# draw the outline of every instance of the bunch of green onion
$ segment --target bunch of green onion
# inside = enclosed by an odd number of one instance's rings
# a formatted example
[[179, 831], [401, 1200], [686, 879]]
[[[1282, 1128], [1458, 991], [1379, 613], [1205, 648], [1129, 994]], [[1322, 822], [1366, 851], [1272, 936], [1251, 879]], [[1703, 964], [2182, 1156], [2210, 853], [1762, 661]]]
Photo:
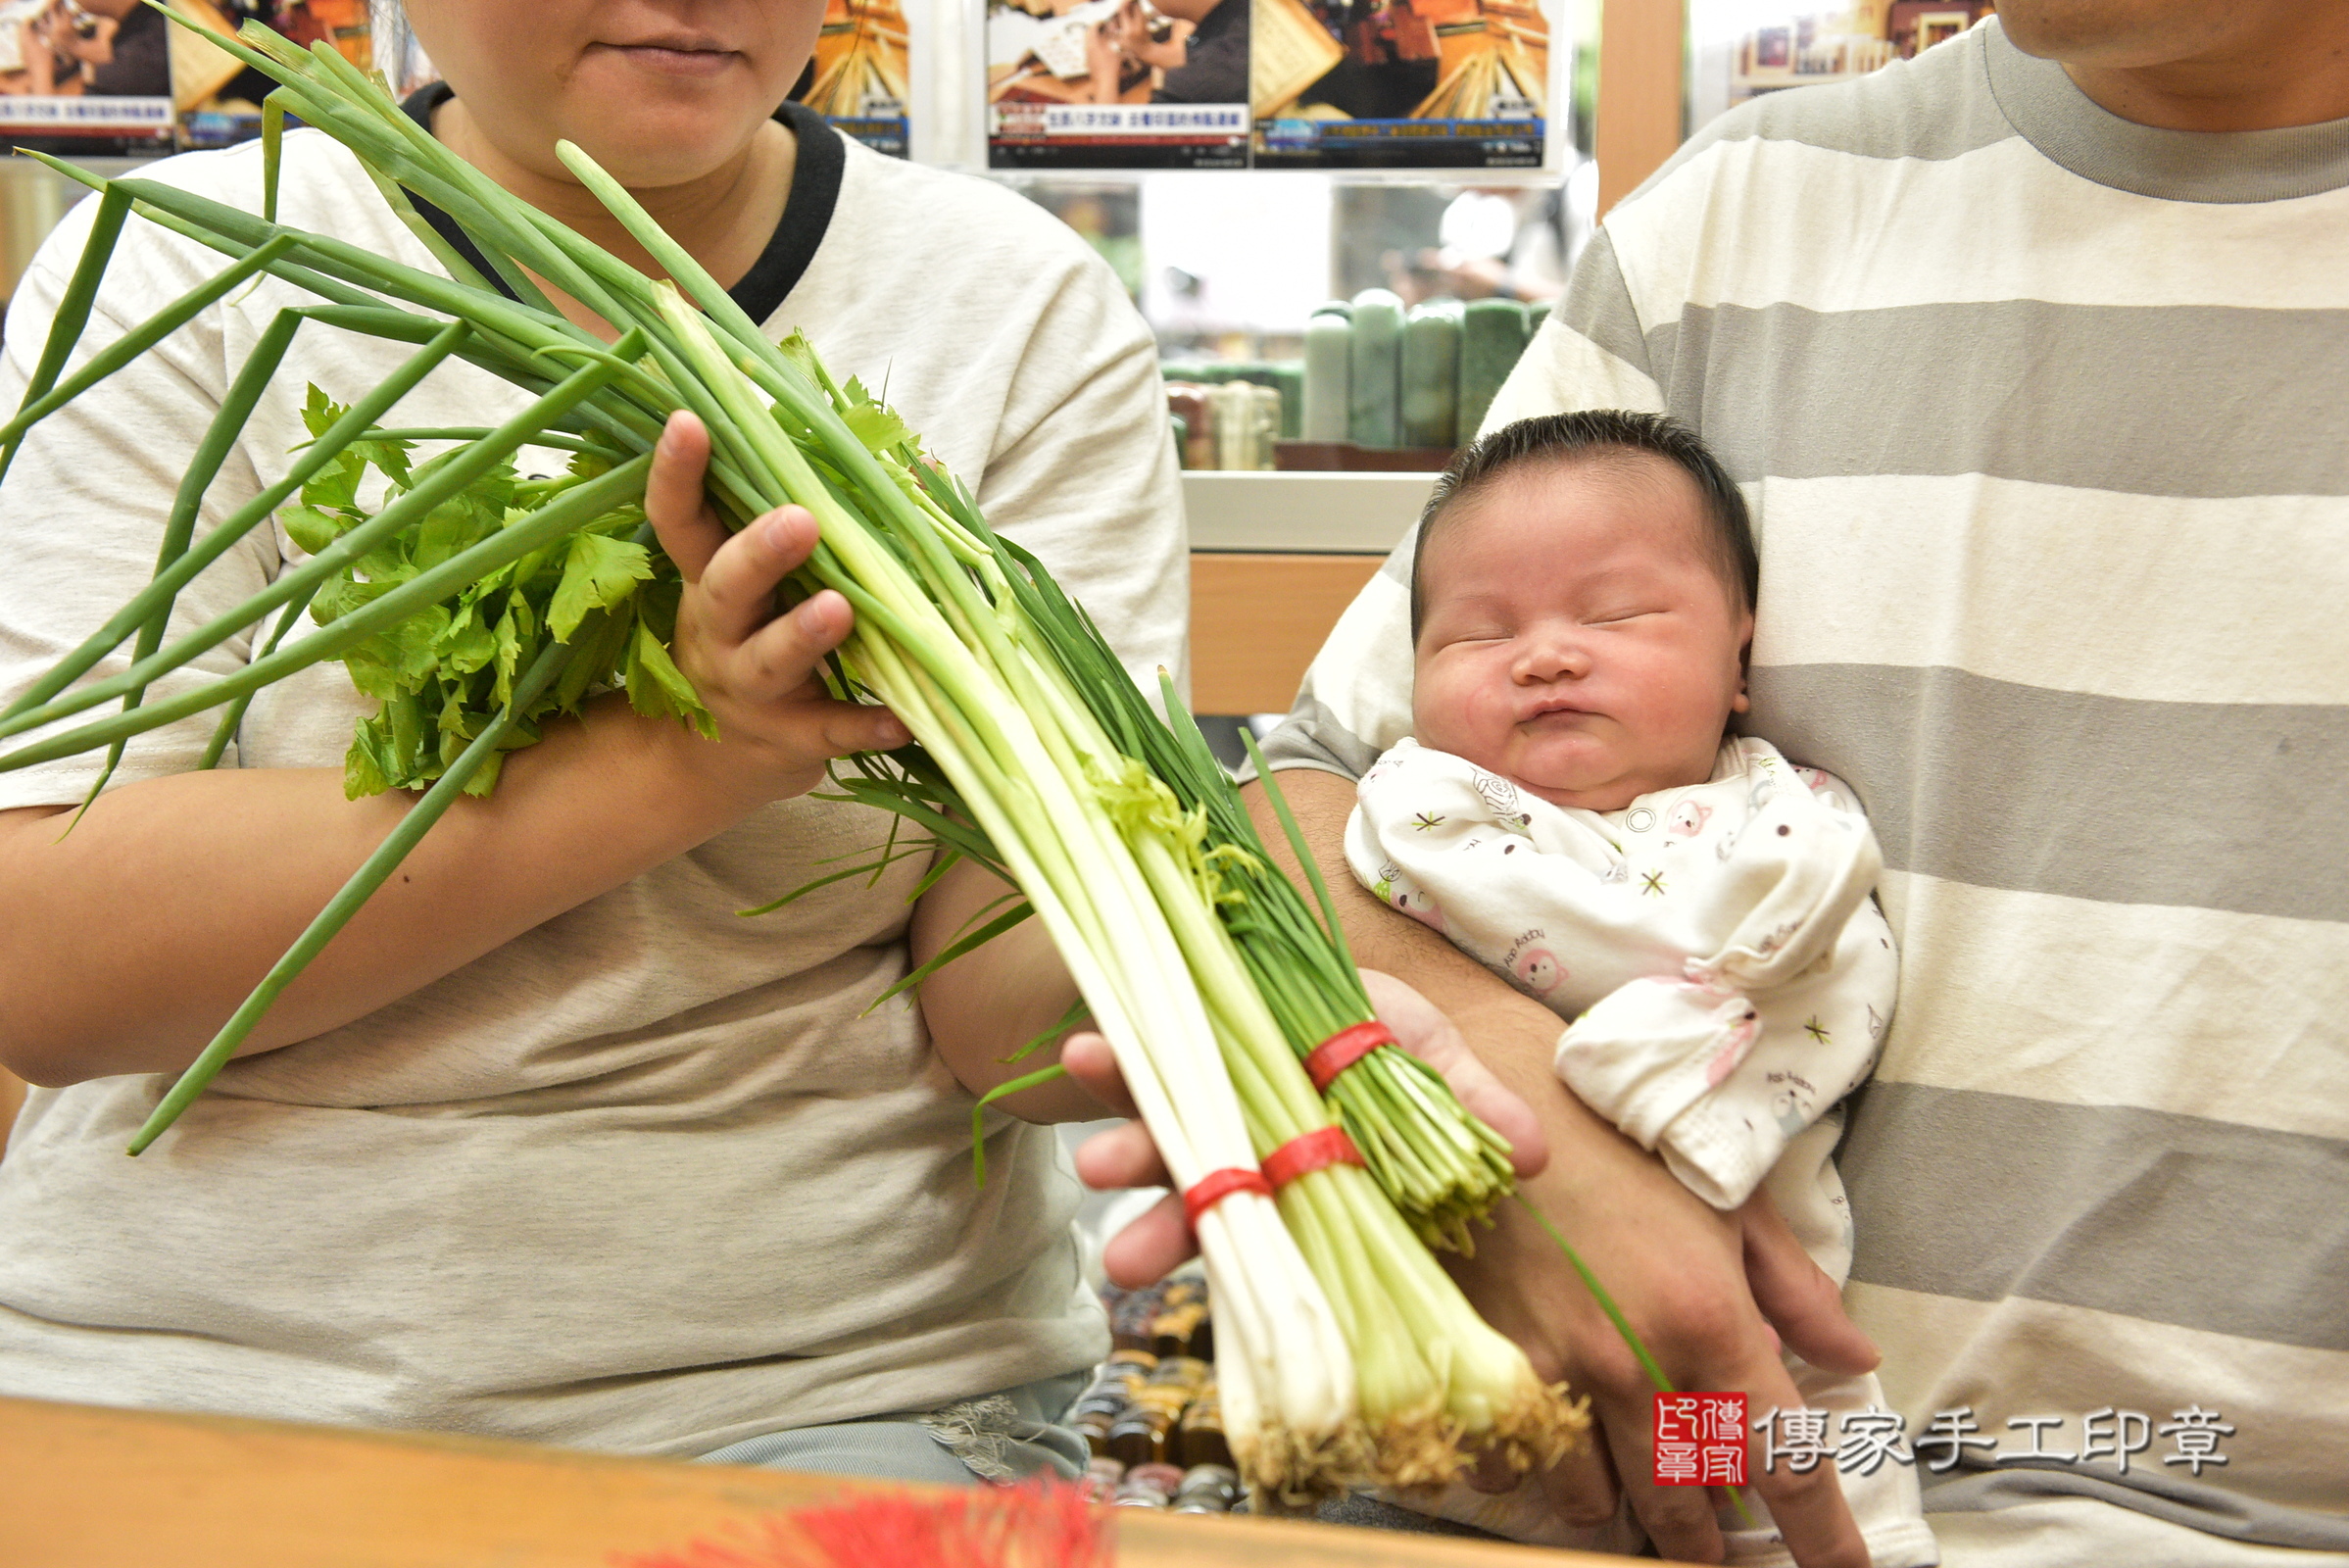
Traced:
[[[1317, 1041], [1370, 1012], [1324, 892], [1322, 921], [1267, 863], [1234, 793], [1169, 692], [1162, 721], [1034, 558], [992, 533], [962, 486], [924, 458], [912, 431], [855, 383], [839, 386], [799, 338], [776, 344], [590, 159], [565, 143], [560, 156], [674, 280], [654, 281], [495, 185], [409, 120], [381, 87], [323, 45], [306, 52], [251, 25], [224, 46], [282, 83], [267, 104], [269, 193], [259, 217], [146, 180], [101, 181], [95, 224], [17, 417], [0, 428], [0, 473], [31, 426], [262, 271], [322, 302], [280, 313], [261, 338], [188, 466], [149, 587], [0, 716], [0, 771], [93, 750], [210, 708], [224, 709], [215, 761], [252, 692], [314, 662], [337, 658], [384, 708], [353, 743], [350, 790], [424, 786], [422, 797], [163, 1100], [131, 1149], [141, 1151], [204, 1089], [274, 1000], [462, 793], [489, 788], [498, 758], [599, 686], [621, 686], [642, 710], [709, 722], [664, 649], [677, 589], [639, 519], [651, 450], [671, 411], [691, 408], [710, 430], [710, 498], [735, 527], [789, 502], [814, 513], [822, 534], [794, 590], [838, 589], [857, 617], [828, 671], [837, 694], [886, 703], [915, 743], [842, 776], [847, 791], [927, 828], [944, 863], [962, 854], [1003, 870], [1026, 901], [951, 947], [943, 961], [1030, 913], [1051, 932], [1182, 1189], [1342, 1122], [1366, 1161], [1313, 1169], [1269, 1198], [1242, 1189], [1203, 1209], [1195, 1223], [1217, 1301], [1226, 1424], [1251, 1484], [1294, 1496], [1376, 1479], [1405, 1485], [1448, 1478], [1477, 1450], [1498, 1450], [1520, 1469], [1558, 1458], [1584, 1418], [1468, 1305], [1421, 1239], [1455, 1242], [1510, 1186], [1506, 1151], [1426, 1067], [1390, 1047], [1339, 1077], [1325, 1102], [1298, 1060]], [[399, 372], [344, 407], [314, 398], [312, 432], [287, 474], [197, 541], [193, 524], [207, 490], [297, 331], [353, 331], [416, 345]], [[345, 145], [450, 275], [443, 278], [272, 220], [278, 129], [287, 111]], [[66, 375], [116, 240], [132, 214], [230, 257], [221, 272]], [[287, 526], [313, 554], [235, 609], [165, 642], [175, 597], [206, 565], [292, 502]], [[535, 394], [529, 409], [493, 429], [384, 430], [383, 413], [452, 355]], [[239, 671], [147, 704], [148, 685], [241, 632], [261, 651]], [[502, 294], [416, 215], [409, 190], [454, 217], [514, 298]], [[512, 457], [532, 444], [571, 448], [579, 461], [558, 482], [515, 482]], [[554, 310], [535, 275], [620, 330], [609, 346]], [[358, 506], [354, 465], [373, 466], [391, 481], [379, 511]], [[128, 642], [129, 667], [97, 681], [82, 677]]]

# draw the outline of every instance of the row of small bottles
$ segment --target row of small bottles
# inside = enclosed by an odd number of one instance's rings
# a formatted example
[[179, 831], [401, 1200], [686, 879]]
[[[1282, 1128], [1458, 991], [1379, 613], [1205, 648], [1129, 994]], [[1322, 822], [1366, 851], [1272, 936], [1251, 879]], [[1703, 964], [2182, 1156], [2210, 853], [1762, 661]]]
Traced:
[[1549, 307], [1503, 299], [1435, 300], [1408, 309], [1397, 295], [1375, 287], [1319, 308], [1306, 324], [1301, 440], [1347, 443], [1368, 448], [1450, 449], [1474, 436], [1500, 386], [1548, 314]]
[[1114, 1348], [1071, 1412], [1070, 1421], [1086, 1438], [1093, 1457], [1087, 1480], [1099, 1495], [1122, 1505], [1207, 1512], [1230, 1511], [1241, 1493], [1223, 1422], [1212, 1369], [1212, 1324], [1204, 1280], [1179, 1276], [1143, 1291], [1105, 1290]]

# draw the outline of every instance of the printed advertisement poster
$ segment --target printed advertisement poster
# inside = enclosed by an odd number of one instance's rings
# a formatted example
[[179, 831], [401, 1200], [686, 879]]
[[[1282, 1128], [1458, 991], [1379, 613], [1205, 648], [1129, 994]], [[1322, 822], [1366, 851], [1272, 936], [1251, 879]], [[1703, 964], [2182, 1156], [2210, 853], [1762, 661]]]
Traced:
[[985, 34], [990, 167], [1002, 169], [1234, 169], [1248, 166], [1251, 0], [988, 0]]
[[1542, 167], [1547, 138], [1551, 74], [1550, 24], [1539, 0], [1252, 0], [1255, 37], [1250, 73], [1255, 166], [1261, 168], [1504, 169]]
[[837, 129], [885, 154], [905, 159], [909, 151], [914, 48], [907, 15], [900, 0], [828, 0], [807, 85], [794, 96], [824, 115]]
[[173, 135], [169, 21], [139, 0], [0, 0], [0, 144], [72, 156], [105, 156], [171, 151]]
[[[221, 147], [260, 134], [261, 101], [276, 85], [268, 77], [185, 28], [172, 28], [170, 41], [171, 93], [182, 148]], [[304, 47], [325, 41], [363, 71], [373, 67], [367, 0], [172, 0], [177, 9], [214, 32], [232, 33], [247, 21], [257, 21]]]

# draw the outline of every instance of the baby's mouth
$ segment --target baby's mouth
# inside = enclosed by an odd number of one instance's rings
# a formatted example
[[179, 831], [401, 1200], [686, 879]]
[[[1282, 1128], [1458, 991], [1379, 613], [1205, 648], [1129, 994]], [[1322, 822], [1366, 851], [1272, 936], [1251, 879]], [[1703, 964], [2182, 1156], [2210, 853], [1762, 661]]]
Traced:
[[1554, 702], [1538, 705], [1519, 721], [1520, 728], [1548, 729], [1573, 727], [1595, 715], [1593, 710], [1571, 703]]

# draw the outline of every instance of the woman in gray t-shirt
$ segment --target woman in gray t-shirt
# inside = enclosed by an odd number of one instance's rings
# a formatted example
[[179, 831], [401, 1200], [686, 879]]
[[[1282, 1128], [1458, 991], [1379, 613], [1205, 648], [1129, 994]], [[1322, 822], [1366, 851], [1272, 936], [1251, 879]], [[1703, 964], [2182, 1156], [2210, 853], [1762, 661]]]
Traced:
[[[665, 439], [648, 510], [691, 577], [676, 648], [722, 732], [710, 743], [605, 698], [509, 760], [495, 796], [462, 804], [273, 1010], [213, 1090], [138, 1161], [121, 1151], [159, 1094], [410, 804], [402, 794], [346, 802], [339, 759], [366, 705], [332, 664], [261, 694], [219, 771], [196, 771], [210, 717], [149, 733], [70, 836], [59, 829], [95, 775], [91, 758], [0, 774], [1, 1060], [35, 1084], [0, 1173], [0, 1394], [508, 1436], [643, 1453], [699, 1455], [774, 1434], [1019, 1392], [987, 1409], [1043, 1463], [1052, 1388], [1106, 1348], [1067, 1241], [1076, 1191], [1050, 1132], [999, 1117], [983, 1192], [968, 1177], [970, 1095], [1010, 1072], [995, 1061], [1074, 996], [1040, 935], [958, 963], [911, 1004], [867, 1005], [995, 890], [963, 872], [907, 907], [921, 865], [833, 886], [770, 918], [736, 917], [885, 836], [874, 813], [807, 796], [830, 756], [898, 740], [892, 718], [827, 701], [808, 671], [850, 623], [837, 595], [772, 616], [770, 588], [812, 541], [805, 514], [783, 514], [729, 539], [699, 504], [704, 440], [686, 419]], [[410, 105], [436, 136], [495, 179], [642, 267], [651, 265], [552, 158], [558, 136], [586, 146], [775, 334], [804, 328], [835, 370], [879, 386], [988, 509], [1085, 599], [1135, 669], [1182, 665], [1186, 557], [1152, 342], [1104, 266], [1042, 212], [1003, 189], [872, 155], [784, 102], [819, 28], [820, 0], [713, 0], [682, 23], [613, 0], [416, 0], [414, 25], [447, 81]], [[218, 305], [33, 434], [0, 493], [0, 700], [22, 690], [144, 582], [178, 473], [257, 334], [299, 291], [268, 280]], [[208, 522], [283, 473], [310, 382], [346, 401], [397, 363], [384, 345], [307, 325], [217, 484]], [[300, 130], [286, 137], [282, 220], [433, 268], [339, 147]], [[218, 269], [218, 258], [134, 219], [100, 295], [92, 350]], [[89, 222], [85, 205], [37, 256], [10, 309], [0, 397], [18, 397]], [[400, 425], [478, 425], [522, 406], [517, 390], [452, 362], [397, 410]], [[286, 536], [244, 540], [179, 605], [191, 620], [245, 596], [299, 556]], [[261, 155], [254, 146], [166, 161], [147, 175], [259, 211]], [[944, 1478], [965, 1473], [921, 1436], [859, 1449], [853, 1466]], [[1084, 1110], [1065, 1090], [1013, 1106], [1042, 1121]], [[247, 657], [231, 643], [194, 673], [214, 678]]]

